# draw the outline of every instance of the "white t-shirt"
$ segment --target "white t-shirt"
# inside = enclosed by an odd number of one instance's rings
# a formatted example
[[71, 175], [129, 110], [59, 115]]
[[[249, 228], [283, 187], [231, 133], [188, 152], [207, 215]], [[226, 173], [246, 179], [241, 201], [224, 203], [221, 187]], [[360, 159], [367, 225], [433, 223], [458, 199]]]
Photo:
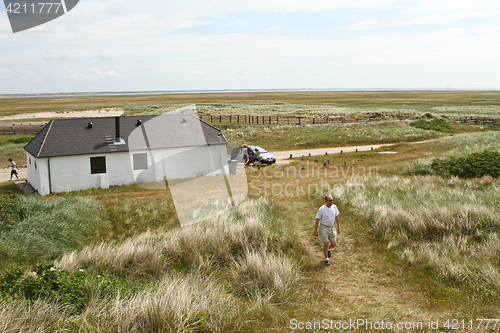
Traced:
[[335, 217], [339, 215], [340, 214], [336, 205], [332, 204], [330, 208], [328, 208], [325, 203], [324, 205], [320, 207], [316, 215], [316, 218], [320, 220], [319, 221], [320, 223], [326, 226], [333, 226], [335, 221]]

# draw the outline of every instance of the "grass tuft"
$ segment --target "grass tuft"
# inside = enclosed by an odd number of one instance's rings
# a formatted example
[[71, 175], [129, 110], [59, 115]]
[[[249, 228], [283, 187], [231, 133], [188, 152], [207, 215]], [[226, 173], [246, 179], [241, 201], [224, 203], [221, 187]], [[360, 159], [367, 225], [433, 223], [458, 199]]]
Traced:
[[431, 270], [446, 281], [469, 286], [478, 292], [487, 293], [496, 295], [500, 294], [498, 279], [500, 272], [500, 263], [498, 259], [498, 240], [500, 236], [500, 185], [489, 178], [478, 180], [443, 179], [431, 176], [406, 178], [395, 176], [393, 177], [365, 178], [352, 179], [342, 186], [336, 188], [336, 195], [351, 202], [355, 209], [363, 216], [373, 229], [374, 233], [385, 243], [387, 249], [397, 251], [401, 260], [409, 265]]

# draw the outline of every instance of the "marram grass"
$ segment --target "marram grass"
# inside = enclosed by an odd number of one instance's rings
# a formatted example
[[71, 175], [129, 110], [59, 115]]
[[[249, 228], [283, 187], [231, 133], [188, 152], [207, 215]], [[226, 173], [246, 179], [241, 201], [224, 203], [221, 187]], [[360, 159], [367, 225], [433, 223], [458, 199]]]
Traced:
[[444, 179], [432, 176], [424, 177], [394, 177], [353, 178], [345, 184], [334, 189], [335, 196], [343, 202], [349, 202], [369, 224], [374, 232], [384, 243], [389, 250], [395, 250], [403, 262], [421, 269], [429, 269], [450, 283], [465, 284], [479, 292], [500, 295], [500, 252], [498, 244], [500, 236], [500, 183], [490, 178], [475, 180]]
[[[83, 312], [73, 315], [61, 305], [46, 303], [40, 300], [32, 303], [14, 302], [6, 300], [0, 302], [0, 320], [4, 326], [3, 332], [10, 332], [6, 327], [14, 327], [15, 331], [36, 332], [206, 332], [246, 331], [249, 326], [262, 325], [261, 320], [279, 322], [282, 318], [282, 311], [275, 310], [282, 304], [286, 304], [294, 292], [294, 287], [301, 275], [296, 256], [301, 250], [294, 233], [283, 219], [280, 209], [267, 199], [246, 200], [232, 210], [209, 221], [168, 231], [146, 232], [121, 242], [103, 243], [65, 254], [56, 263], [57, 268], [76, 273], [82, 269], [96, 276], [102, 275], [125, 282], [131, 285], [142, 284], [127, 294], [119, 292], [112, 295], [99, 292], [99, 288], [89, 287], [89, 299]], [[265, 314], [264, 318], [255, 314]]]

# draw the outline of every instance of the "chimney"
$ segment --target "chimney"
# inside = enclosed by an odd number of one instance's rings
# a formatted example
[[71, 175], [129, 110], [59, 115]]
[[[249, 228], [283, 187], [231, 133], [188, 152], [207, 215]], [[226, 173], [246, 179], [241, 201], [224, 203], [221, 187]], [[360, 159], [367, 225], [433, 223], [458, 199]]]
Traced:
[[120, 134], [120, 117], [115, 117], [115, 141], [117, 142], [121, 141]]
[[125, 142], [120, 136], [120, 117], [115, 117], [115, 135], [114, 144], [117, 145], [121, 144], [125, 144]]

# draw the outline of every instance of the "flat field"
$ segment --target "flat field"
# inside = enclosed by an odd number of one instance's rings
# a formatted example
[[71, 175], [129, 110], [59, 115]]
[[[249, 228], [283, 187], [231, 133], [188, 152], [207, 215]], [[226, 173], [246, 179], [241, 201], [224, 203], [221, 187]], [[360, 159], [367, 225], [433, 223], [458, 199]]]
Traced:
[[[130, 95], [117, 96], [113, 95], [98, 95], [51, 97], [7, 98], [0, 98], [0, 116], [29, 112], [52, 111], [80, 111], [104, 108], [122, 108], [129, 111], [146, 110], [153, 110], [160, 107], [173, 105], [198, 104], [202, 112], [213, 113], [223, 110], [233, 104], [246, 104], [253, 105], [252, 109], [261, 109], [268, 104], [273, 106], [266, 106], [266, 114], [273, 108], [278, 112], [290, 112], [290, 108], [285, 104], [293, 104], [302, 105], [307, 109], [303, 112], [312, 111], [319, 108], [322, 113], [325, 109], [334, 112], [343, 112], [360, 109], [364, 110], [379, 109], [392, 111], [444, 113], [469, 115], [480, 114], [495, 116], [500, 116], [500, 91], [382, 91], [314, 92], [277, 92], [229, 93], [160, 94]], [[243, 108], [232, 108], [234, 112], [243, 114], [248, 111]]]
[[[244, 202], [225, 214], [190, 227], [180, 228], [169, 190], [147, 190], [136, 185], [53, 195], [41, 198], [19, 198], [19, 207], [31, 207], [33, 214], [15, 225], [5, 225], [0, 238], [1, 272], [5, 272], [19, 264], [26, 270], [11, 288], [0, 289], [0, 331], [104, 332], [231, 331], [269, 332], [310, 331], [333, 331], [347, 327], [351, 331], [379, 331], [383, 322], [385, 332], [470, 331], [499, 331], [500, 295], [500, 262], [498, 242], [500, 238], [500, 181], [495, 178], [469, 179], [443, 178], [434, 174], [415, 176], [415, 170], [428, 169], [435, 158], [457, 157], [484, 150], [500, 151], [500, 132], [481, 126], [457, 126], [454, 134], [418, 129], [399, 121], [373, 124], [325, 125], [299, 127], [239, 128], [226, 130], [227, 136], [236, 142], [250, 142], [268, 147], [306, 148], [357, 143], [392, 142], [397, 144], [376, 151], [291, 159], [286, 163], [242, 169], [248, 180], [248, 197]], [[79, 97], [51, 98], [52, 110], [71, 100], [71, 110], [102, 107], [123, 107], [127, 113], [161, 111], [181, 105], [199, 103], [199, 112], [224, 112], [230, 108], [243, 114], [253, 107], [265, 109], [303, 105], [317, 110], [330, 108], [397, 109], [403, 106], [420, 113], [454, 110], [480, 110], [484, 114], [498, 115], [500, 93], [494, 92], [412, 92], [197, 94], [187, 95], [103, 97], [99, 105]], [[57, 272], [68, 271], [72, 277], [83, 279], [81, 293], [56, 291], [35, 302], [18, 296], [14, 302], [9, 290], [24, 291], [43, 282], [28, 279], [26, 290], [21, 282], [34, 275], [34, 264], [47, 261], [55, 262]], [[313, 235], [316, 210], [323, 204], [325, 194], [332, 194], [339, 209], [342, 230], [329, 268], [323, 264], [320, 240]], [[70, 223], [75, 217], [94, 221], [90, 228], [84, 229]], [[0, 192], [19, 193], [10, 182], [0, 186]], [[28, 258], [22, 250], [27, 245], [33, 256]], [[70, 290], [80, 290], [74, 279]], [[43, 221], [54, 221], [57, 229]]]

